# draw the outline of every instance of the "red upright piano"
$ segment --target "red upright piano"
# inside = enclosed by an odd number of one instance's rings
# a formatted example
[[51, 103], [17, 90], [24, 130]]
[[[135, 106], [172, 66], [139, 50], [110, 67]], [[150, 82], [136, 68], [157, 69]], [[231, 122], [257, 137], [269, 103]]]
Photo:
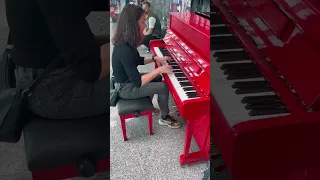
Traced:
[[[170, 56], [173, 60], [168, 62], [174, 69], [174, 74], [164, 74], [163, 76], [175, 102], [180, 114], [187, 122], [186, 128], [185, 143], [184, 150], [180, 157], [180, 165], [186, 165], [209, 160], [210, 142], [210, 55], [210, 21], [207, 16], [203, 16], [188, 12], [182, 12], [180, 13], [174, 12], [170, 14], [170, 24], [165, 37], [161, 40], [154, 40], [150, 42], [150, 48], [152, 53], [156, 56]], [[189, 152], [192, 137], [194, 138], [200, 150], [197, 152]], [[161, 66], [164, 64], [157, 64], [157, 66]]]

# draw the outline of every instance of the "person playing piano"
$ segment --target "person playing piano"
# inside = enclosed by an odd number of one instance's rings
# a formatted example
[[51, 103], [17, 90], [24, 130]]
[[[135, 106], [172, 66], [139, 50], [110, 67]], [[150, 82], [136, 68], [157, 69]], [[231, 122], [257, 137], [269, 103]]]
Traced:
[[159, 120], [159, 125], [166, 125], [172, 128], [177, 128], [181, 127], [181, 123], [169, 115], [169, 91], [165, 83], [161, 82], [162, 78], [160, 74], [163, 73], [172, 73], [172, 67], [165, 65], [155, 69], [147, 74], [140, 74], [137, 68], [138, 65], [142, 65], [158, 61], [169, 61], [168, 57], [159, 58], [161, 57], [140, 57], [137, 47], [141, 45], [144, 34], [144, 30], [146, 26], [144, 10], [138, 6], [127, 4], [123, 9], [119, 17], [116, 31], [112, 41], [114, 45], [112, 56], [112, 66], [116, 89], [122, 85], [124, 85], [119, 94], [119, 96], [124, 99], [135, 99], [145, 97], [153, 97], [154, 94], [158, 94], [158, 102], [160, 109], [161, 118]]
[[144, 29], [143, 34], [145, 35], [143, 39], [142, 44], [146, 46], [148, 48], [148, 52], [150, 52], [150, 47], [149, 42], [154, 39], [160, 39], [161, 35], [161, 25], [160, 20], [156, 14], [151, 11], [151, 6], [149, 2], [144, 2], [142, 7], [145, 12], [145, 16], [146, 22], [147, 27]]

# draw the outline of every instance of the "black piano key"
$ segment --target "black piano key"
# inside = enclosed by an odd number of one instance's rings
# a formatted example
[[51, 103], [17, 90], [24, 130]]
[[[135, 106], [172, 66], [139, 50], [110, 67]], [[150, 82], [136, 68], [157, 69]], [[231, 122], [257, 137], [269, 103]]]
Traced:
[[228, 64], [223, 64], [220, 68], [221, 70], [232, 69], [257, 69], [255, 64], [251, 63], [232, 63]]
[[177, 70], [178, 72], [178, 70], [182, 72], [182, 71], [179, 65], [175, 64], [176, 65], [172, 65], [168, 64], [174, 69], [172, 70]]
[[279, 97], [276, 95], [265, 95], [261, 96], [249, 96], [245, 97], [240, 101], [243, 103], [251, 103], [265, 101], [280, 101]]
[[224, 24], [223, 20], [222, 20], [218, 14], [219, 13], [213, 13], [215, 14], [211, 14], [210, 17], [210, 22], [214, 24]]
[[187, 96], [190, 98], [200, 97], [198, 93], [196, 92], [186, 92]]
[[177, 77], [185, 77], [184, 73], [177, 72], [179, 73], [174, 72], [174, 75]]
[[170, 63], [167, 64], [173, 68], [180, 69], [180, 66], [177, 64], [168, 62]]
[[183, 90], [186, 91], [194, 91], [196, 90], [192, 87], [183, 87]]
[[250, 69], [251, 68], [245, 69], [238, 69], [228, 68], [230, 69], [226, 69], [224, 72], [225, 75], [230, 75], [245, 74], [259, 74], [260, 72], [260, 71], [254, 68]]
[[182, 87], [191, 86], [192, 86], [190, 82], [179, 82], [179, 83]]
[[264, 87], [269, 87], [269, 85], [267, 81], [243, 81], [241, 82], [236, 82], [232, 84], [232, 88], [251, 88], [249, 87], [253, 88]]
[[237, 41], [233, 36], [220, 36], [218, 37], [214, 37], [210, 38], [210, 50], [214, 50], [229, 49], [234, 49], [241, 48], [240, 44]]
[[235, 61], [250, 60], [250, 58], [248, 54], [244, 51], [229, 51], [225, 52], [218, 52], [214, 53], [213, 57], [217, 57], [217, 62], [226, 62]]
[[180, 78], [182, 77], [178, 77], [178, 79], [177, 77], [178, 81], [187, 81], [189, 80], [185, 77]]
[[250, 116], [256, 116], [269, 115], [280, 114], [284, 113], [288, 113], [288, 112], [287, 108], [268, 108], [266, 109], [252, 109], [249, 113]]
[[210, 42], [216, 44], [230, 43], [231, 44], [237, 44], [238, 42], [235, 38], [235, 37], [231, 35], [229, 36], [215, 36], [210, 38]]
[[258, 87], [250, 88], [246, 87], [248, 88], [240, 88], [235, 91], [236, 94], [243, 94], [256, 93], [267, 92], [271, 92], [274, 90], [270, 87]]
[[218, 27], [211, 27], [210, 30], [210, 34], [212, 35], [227, 34], [231, 34], [231, 33], [227, 26], [220, 26]]
[[196, 12], [194, 13], [202, 17], [210, 20], [210, 15], [209, 14], [205, 14], [201, 12]]
[[266, 101], [262, 102], [258, 102], [247, 104], [245, 107], [245, 109], [249, 110], [254, 109], [258, 109], [273, 108], [285, 108], [285, 105], [280, 101]]
[[243, 79], [258, 78], [262, 77], [261, 73], [260, 72], [258, 73], [253, 73], [249, 74], [251, 73], [245, 74], [235, 74], [229, 75], [227, 76], [227, 80], [234, 80]]

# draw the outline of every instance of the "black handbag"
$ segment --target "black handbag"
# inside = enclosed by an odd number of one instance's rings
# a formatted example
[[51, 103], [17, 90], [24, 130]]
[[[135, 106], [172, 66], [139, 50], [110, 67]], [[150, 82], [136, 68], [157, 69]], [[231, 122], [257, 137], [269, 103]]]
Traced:
[[27, 120], [28, 110], [27, 98], [32, 95], [32, 93], [34, 90], [48, 75], [58, 64], [61, 58], [56, 58], [50, 62], [41, 75], [37, 77], [30, 87], [23, 91], [18, 91], [9, 81], [12, 75], [13, 68], [11, 67], [13, 63], [11, 56], [11, 51], [12, 47], [11, 43], [11, 37], [9, 34], [8, 42], [5, 50], [0, 58], [0, 78], [2, 78], [0, 88], [0, 142], [14, 143], [19, 142], [23, 128]]
[[111, 77], [110, 84], [110, 105], [111, 107], [115, 107], [116, 106], [118, 101], [120, 97], [119, 96], [120, 91], [125, 84], [129, 82], [129, 79], [124, 82], [126, 83], [124, 83], [118, 88], [117, 89], [114, 85], [115, 81], [114, 82], [114, 77]]

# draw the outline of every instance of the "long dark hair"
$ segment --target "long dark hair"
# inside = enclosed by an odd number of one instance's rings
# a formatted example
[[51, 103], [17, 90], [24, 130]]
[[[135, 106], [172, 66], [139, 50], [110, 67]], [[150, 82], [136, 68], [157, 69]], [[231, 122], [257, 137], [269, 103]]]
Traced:
[[130, 4], [127, 4], [122, 10], [117, 21], [117, 28], [114, 36], [112, 40], [112, 42], [114, 45], [122, 41], [129, 44], [132, 47], [136, 49], [142, 38], [140, 34], [139, 24], [138, 22], [142, 15], [144, 15], [144, 12], [142, 8], [138, 6]]

